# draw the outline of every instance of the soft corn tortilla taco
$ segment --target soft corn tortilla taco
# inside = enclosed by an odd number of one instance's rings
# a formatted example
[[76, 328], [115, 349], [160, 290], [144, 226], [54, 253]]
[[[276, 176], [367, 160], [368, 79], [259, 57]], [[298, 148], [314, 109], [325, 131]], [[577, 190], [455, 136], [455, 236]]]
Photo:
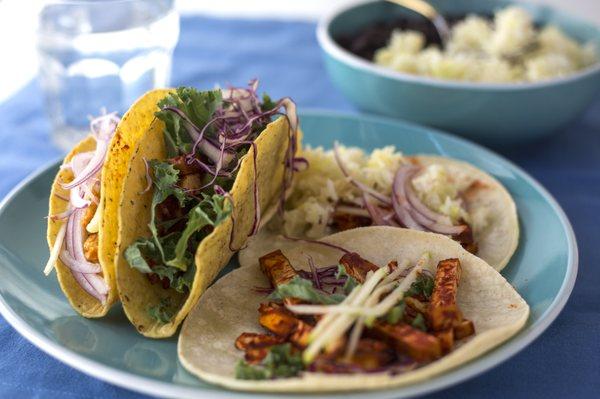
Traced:
[[[248, 332], [271, 331], [266, 339], [263, 334], [249, 334], [246, 338], [278, 340], [288, 339], [295, 345], [298, 330], [289, 338], [278, 337], [272, 333], [286, 323], [270, 323], [268, 318], [257, 318], [257, 309], [273, 307], [273, 294], [269, 297], [257, 287], [268, 287], [270, 282], [277, 284], [277, 278], [285, 280], [289, 291], [290, 275], [282, 265], [287, 261], [295, 268], [304, 270], [304, 276], [328, 272], [326, 268], [309, 271], [307, 259], [316, 266], [343, 264], [343, 251], [320, 244], [294, 242], [277, 252], [262, 256], [261, 260], [234, 271], [223, 277], [207, 290], [184, 324], [179, 338], [178, 351], [180, 360], [187, 370], [206, 381], [237, 390], [272, 392], [306, 392], [368, 390], [396, 387], [422, 381], [461, 365], [501, 344], [515, 334], [524, 326], [529, 314], [529, 306], [502, 276], [484, 261], [463, 249], [458, 243], [442, 235], [390, 227], [366, 227], [337, 233], [320, 241], [345, 248], [383, 269], [385, 265], [411, 265], [403, 275], [409, 280], [416, 270], [418, 276], [435, 275], [434, 287], [429, 302], [426, 312], [431, 311], [432, 302], [439, 304], [450, 278], [441, 271], [444, 266], [459, 265], [454, 271], [454, 313], [443, 312], [436, 315], [444, 317], [452, 315], [474, 327], [470, 332], [455, 337], [452, 350], [445, 349], [442, 357], [437, 351], [425, 362], [409, 364], [410, 368], [364, 372], [349, 368], [347, 363], [336, 364], [325, 371], [314, 372], [316, 363], [307, 366], [309, 348], [319, 342], [319, 335], [311, 337], [301, 354], [304, 364], [299, 367], [297, 358], [289, 357], [289, 345], [284, 352], [280, 347], [278, 355], [264, 358], [273, 366], [287, 357], [287, 363], [281, 367], [271, 369], [271, 374], [265, 374], [265, 362], [258, 369], [243, 362], [243, 354], [236, 348]], [[414, 331], [418, 325], [413, 317], [412, 327], [400, 321], [402, 331], [418, 336], [425, 334], [439, 345], [445, 332], [436, 330], [437, 321], [425, 315], [426, 326], [421, 323], [421, 329], [433, 332]], [[374, 323], [398, 323], [390, 320], [391, 311]], [[287, 306], [298, 301], [286, 303], [288, 315], [303, 306]], [[364, 288], [381, 270], [375, 267], [376, 271], [358, 289]], [[420, 343], [405, 341], [402, 351]], [[269, 265], [264, 259], [274, 256], [276, 260]], [[271, 271], [268, 279], [263, 273], [269, 266]], [[395, 287], [400, 287], [405, 283], [400, 277]], [[255, 352], [248, 351], [245, 359], [249, 360]], [[312, 328], [316, 332], [323, 318]], [[351, 332], [347, 330], [347, 342], [351, 340]], [[290, 377], [272, 378], [278, 375], [294, 375]], [[240, 361], [244, 366], [240, 376]], [[352, 290], [345, 299], [352, 297]], [[299, 282], [292, 279], [297, 287]], [[283, 291], [276, 287], [280, 295]]]
[[[143, 135], [129, 165], [118, 214], [120, 228], [116, 263], [118, 291], [127, 317], [141, 334], [155, 338], [171, 336], [206, 289], [229, 260], [276, 210], [291, 182], [295, 150], [300, 140], [293, 104], [287, 98], [276, 103], [257, 98], [254, 81], [248, 89], [234, 89], [202, 92], [191, 89], [180, 89], [170, 97], [161, 101], [162, 114]], [[282, 106], [288, 114], [270, 121]], [[235, 113], [246, 106], [244, 113]]]
[[[93, 133], [77, 144], [65, 158], [52, 186], [49, 204], [47, 240], [52, 253], [45, 271], [47, 275], [55, 266], [60, 286], [73, 308], [84, 317], [100, 317], [106, 314], [110, 307], [117, 299], [114, 264], [114, 260], [117, 238], [117, 208], [127, 166], [138, 140], [151, 124], [158, 99], [166, 96], [167, 90], [153, 90], [139, 98], [120, 120], [115, 114], [101, 116], [92, 122]], [[74, 181], [76, 173], [81, 183], [69, 188], [64, 188]], [[91, 271], [95, 273], [81, 273], [77, 270]], [[81, 228], [75, 225], [78, 219]], [[73, 229], [66, 229], [69, 224]]]
[[404, 155], [391, 146], [364, 153], [361, 149], [336, 145], [334, 150], [325, 151], [321, 148], [304, 148], [301, 155], [308, 163], [308, 168], [297, 174], [295, 186], [286, 205], [286, 211], [282, 219], [273, 220], [239, 255], [241, 266], [247, 265], [260, 254], [278, 246], [277, 236], [316, 239], [342, 230], [372, 225], [390, 225], [443, 234], [451, 237], [499, 271], [508, 264], [517, 247], [519, 239], [519, 226], [516, 206], [510, 194], [494, 177], [467, 163], [446, 157], [427, 155]]

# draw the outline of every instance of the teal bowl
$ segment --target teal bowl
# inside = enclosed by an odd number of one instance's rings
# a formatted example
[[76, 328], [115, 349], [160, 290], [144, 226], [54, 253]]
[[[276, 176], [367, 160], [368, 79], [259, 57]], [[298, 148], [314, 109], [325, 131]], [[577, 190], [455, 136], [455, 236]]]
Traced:
[[[561, 130], [579, 116], [595, 98], [600, 90], [600, 63], [567, 77], [534, 83], [495, 84], [448, 81], [400, 73], [374, 64], [351, 53], [340, 46], [336, 41], [341, 36], [357, 32], [376, 21], [387, 21], [412, 12], [387, 2], [362, 0], [335, 10], [320, 21], [317, 30], [318, 40], [323, 52], [326, 68], [333, 82], [353, 104], [362, 110], [428, 125], [458, 134], [487, 144], [502, 145], [534, 140]], [[548, 7], [518, 3], [532, 14], [536, 23], [557, 25], [568, 34], [581, 42], [592, 41], [600, 50], [600, 28]], [[480, 14], [491, 14], [496, 10], [516, 3], [509, 0], [429, 0], [443, 15]]]

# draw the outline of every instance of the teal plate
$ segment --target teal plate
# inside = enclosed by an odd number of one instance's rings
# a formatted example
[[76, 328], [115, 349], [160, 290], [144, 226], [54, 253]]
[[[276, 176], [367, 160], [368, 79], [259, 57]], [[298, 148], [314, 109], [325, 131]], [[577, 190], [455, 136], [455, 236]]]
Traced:
[[[0, 311], [7, 321], [26, 338], [46, 352], [82, 372], [117, 385], [153, 395], [184, 398], [250, 398], [258, 395], [228, 391], [201, 381], [187, 373], [176, 358], [176, 338], [157, 341], [141, 337], [130, 325], [118, 305], [104, 319], [90, 320], [80, 317], [72, 310], [61, 292], [55, 277], [45, 278], [42, 271], [48, 255], [45, 238], [48, 195], [58, 166], [56, 162], [30, 176], [10, 193], [0, 207]], [[502, 273], [531, 306], [531, 316], [525, 328], [509, 341], [481, 357], [447, 373], [418, 384], [391, 390], [326, 395], [332, 398], [397, 398], [434, 391], [475, 376], [507, 359], [528, 345], [548, 327], [564, 306], [573, 287], [577, 271], [577, 247], [570, 223], [557, 203], [537, 182], [512, 163], [488, 150], [467, 141], [412, 124], [371, 117], [345, 115], [327, 112], [309, 112], [301, 115], [306, 144], [330, 147], [334, 140], [368, 150], [392, 144], [406, 153], [433, 153], [464, 160], [490, 173], [502, 182], [514, 197], [518, 208], [522, 233], [518, 251]]]

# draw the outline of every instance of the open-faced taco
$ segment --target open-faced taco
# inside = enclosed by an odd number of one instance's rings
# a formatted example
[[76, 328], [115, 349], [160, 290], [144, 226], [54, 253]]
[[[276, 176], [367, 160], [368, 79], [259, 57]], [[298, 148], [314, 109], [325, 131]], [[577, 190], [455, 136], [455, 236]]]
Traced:
[[267, 96], [257, 97], [255, 80], [248, 88], [234, 88], [223, 90], [200, 91], [190, 88], [181, 88], [161, 100], [156, 120], [144, 134], [130, 162], [119, 209], [120, 229], [116, 264], [118, 290], [126, 315], [139, 332], [146, 336], [158, 338], [172, 335], [201, 295], [234, 253], [244, 245], [248, 237], [256, 233], [261, 223], [279, 207], [291, 182], [299, 138], [294, 104], [287, 98], [274, 102]]
[[251, 263], [257, 256], [279, 245], [278, 235], [299, 238], [319, 238], [338, 231], [372, 225], [396, 226], [446, 235], [461, 243], [465, 248], [483, 259], [497, 270], [501, 270], [509, 261], [518, 246], [519, 230], [516, 206], [510, 194], [495, 178], [468, 163], [440, 156], [422, 155], [403, 155], [392, 146], [374, 150], [370, 155], [357, 148], [337, 146], [332, 150], [304, 148], [301, 155], [309, 166], [297, 175], [295, 186], [286, 204], [283, 219], [273, 220], [266, 230], [251, 241], [247, 249], [240, 253], [241, 266]]
[[385, 226], [352, 229], [326, 237], [319, 242], [288, 242], [288, 246], [260, 256], [251, 264], [229, 273], [208, 289], [183, 325], [178, 345], [179, 358], [186, 369], [206, 381], [234, 389], [271, 392], [342, 391], [390, 388], [421, 381], [461, 365], [502, 343], [524, 326], [530, 308], [509, 283], [487, 263], [467, 251], [458, 243], [443, 235]]
[[106, 314], [110, 307], [117, 299], [114, 261], [117, 239], [117, 208], [127, 166], [138, 140], [149, 127], [153, 119], [157, 101], [166, 95], [167, 90], [155, 90], [147, 93], [135, 102], [121, 119], [115, 114], [104, 115], [91, 121], [91, 134], [75, 146], [65, 159], [53, 183], [49, 203], [47, 238], [51, 253], [44, 272], [48, 275], [55, 266], [60, 286], [74, 309], [85, 317], [100, 317]]

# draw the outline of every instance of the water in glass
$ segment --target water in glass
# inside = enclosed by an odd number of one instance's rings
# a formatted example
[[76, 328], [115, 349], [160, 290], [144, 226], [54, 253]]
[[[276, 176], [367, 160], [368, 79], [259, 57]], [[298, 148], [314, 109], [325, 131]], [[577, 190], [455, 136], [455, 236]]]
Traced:
[[90, 1], [55, 1], [45, 5], [40, 14], [38, 34], [38, 48], [40, 56], [40, 76], [53, 129], [53, 139], [56, 144], [65, 149], [70, 147], [88, 132], [89, 118], [100, 113], [101, 109], [123, 113], [141, 94], [153, 88], [167, 86], [169, 82], [172, 52], [179, 36], [179, 18], [174, 9], [173, 0], [124, 0]]

